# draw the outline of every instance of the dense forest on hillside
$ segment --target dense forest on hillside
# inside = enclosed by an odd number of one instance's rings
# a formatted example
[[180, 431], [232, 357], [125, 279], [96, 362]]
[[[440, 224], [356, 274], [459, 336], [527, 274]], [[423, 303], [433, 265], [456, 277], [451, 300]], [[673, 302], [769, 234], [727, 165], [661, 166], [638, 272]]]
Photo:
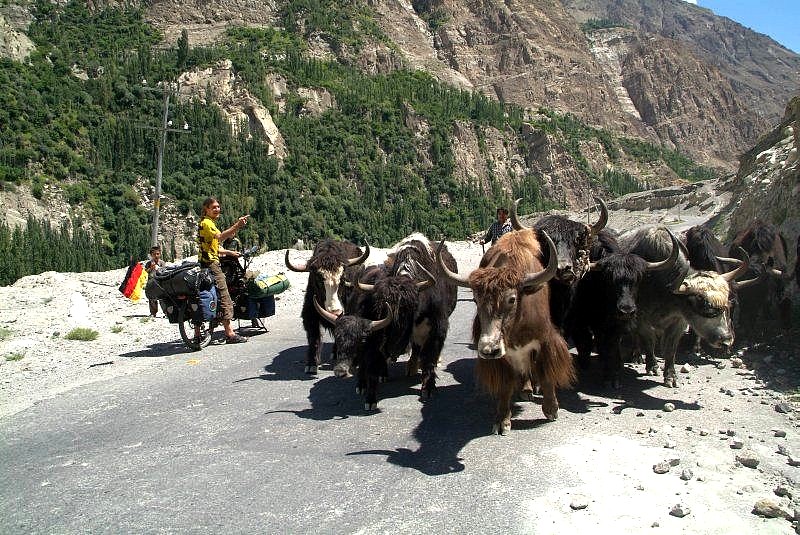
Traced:
[[[184, 38], [167, 50], [159, 46], [160, 37], [136, 9], [91, 11], [77, 0], [61, 6], [38, 0], [29, 33], [37, 48], [26, 63], [0, 58], [0, 187], [11, 188], [25, 181], [39, 198], [46, 184], [62, 185], [69, 203], [83, 207], [97, 231], [93, 238], [76, 231], [73, 247], [90, 247], [87, 263], [66, 268], [91, 270], [124, 265], [130, 256], [144, 258], [149, 247], [151, 211], [134, 187], [142, 177], [153, 184], [162, 96], [151, 88], [188, 70], [229, 58], [251, 93], [269, 107], [289, 150], [282, 165], [265, 151], [261, 139], [233, 135], [216, 107], [197, 103], [173, 104], [169, 115], [174, 123], [192, 125], [188, 135], [168, 135], [162, 188], [181, 213], [197, 212], [203, 197], [218, 195], [228, 217], [250, 212], [252, 224], [240, 234], [243, 241], [280, 249], [300, 237], [313, 241], [329, 235], [384, 246], [416, 230], [457, 240], [489, 224], [495, 203], [507, 203], [509, 194], [493, 179], [488, 194], [479, 184], [456, 181], [451, 140], [454, 121], [469, 121], [477, 130], [488, 125], [517, 136], [523, 121], [523, 111], [478, 94], [446, 87], [421, 71], [399, 71], [372, 77], [338, 62], [306, 59], [306, 36], [315, 31], [336, 46], [357, 49], [365, 38], [385, 40], [370, 18], [369, 10], [361, 1], [291, 0], [283, 2], [283, 29], [229, 29], [225, 40], [211, 47], [192, 47]], [[685, 179], [707, 178], [709, 172], [678, 153], [588, 127], [570, 116], [542, 110], [533, 126], [563, 138], [565, 146], [586, 177], [617, 195], [642, 188], [639, 180], [623, 171], [594, 172], [580, 152], [579, 141], [596, 138], [612, 159], [622, 150], [644, 161], [663, 160]], [[58, 268], [66, 230], [29, 222], [29, 230], [14, 236], [9, 227], [0, 227], [0, 257], [24, 264], [0, 272], [0, 285], [28, 273]], [[333, 94], [338, 105], [317, 117], [301, 114], [302, 99], [292, 96], [281, 114], [264, 79], [268, 73], [280, 73], [292, 87], [323, 87]], [[540, 195], [540, 176], [521, 177], [512, 186], [511, 197], [524, 196], [527, 210], [550, 208], [554, 203]], [[419, 144], [404, 118], [409, 107], [429, 123], [429, 163], [423, 164], [418, 157]], [[54, 245], [20, 252], [26, 244], [43, 241]], [[25, 263], [32, 253], [45, 257]], [[85, 81], [76, 75], [76, 70], [87, 74]]]

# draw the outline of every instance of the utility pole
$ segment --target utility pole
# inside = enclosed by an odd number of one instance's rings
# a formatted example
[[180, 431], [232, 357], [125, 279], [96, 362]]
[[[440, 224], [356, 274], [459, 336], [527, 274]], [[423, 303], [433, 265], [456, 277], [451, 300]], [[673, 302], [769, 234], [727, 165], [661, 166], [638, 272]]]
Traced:
[[[189, 126], [185, 123], [183, 129], [179, 129], [171, 128], [171, 122], [168, 118], [169, 104], [169, 98], [170, 94], [173, 90], [172, 83], [166, 83], [161, 87], [155, 88], [143, 87], [143, 89], [150, 91], [157, 91], [163, 93], [163, 114], [162, 125], [159, 127], [142, 126], [142, 128], [158, 130], [160, 135], [157, 151], [157, 167], [155, 189], [153, 204], [153, 217], [151, 233], [151, 246], [158, 245], [158, 236], [160, 209], [160, 202], [163, 168], [163, 154], [165, 149], [165, 145], [167, 132], [185, 133], [189, 133]], [[173, 89], [177, 93], [179, 88], [177, 86]]]

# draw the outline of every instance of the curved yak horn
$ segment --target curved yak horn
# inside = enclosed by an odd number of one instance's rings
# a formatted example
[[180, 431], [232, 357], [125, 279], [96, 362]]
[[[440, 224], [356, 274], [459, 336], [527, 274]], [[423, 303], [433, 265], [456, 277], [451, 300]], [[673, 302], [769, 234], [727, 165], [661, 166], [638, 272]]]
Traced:
[[518, 217], [517, 211], [518, 205], [521, 202], [522, 198], [518, 198], [512, 203], [510, 217], [513, 229], [516, 230], [524, 230], [529, 228], [522, 224]]
[[596, 202], [600, 205], [600, 214], [598, 220], [590, 229], [591, 235], [597, 235], [606, 225], [608, 221], [608, 210], [606, 205], [602, 199], [598, 197], [595, 197]]
[[296, 265], [292, 264], [289, 258], [289, 249], [287, 249], [285, 255], [285, 263], [286, 267], [292, 271], [297, 272], [308, 272], [309, 270], [306, 263], [298, 264]]
[[316, 298], [313, 299], [315, 308], [320, 315], [325, 319], [332, 324], [335, 324], [338, 318], [338, 316], [326, 310], [321, 306], [319, 304]]
[[459, 286], [466, 287], [470, 287], [469, 282], [469, 275], [462, 275], [451, 271], [443, 262], [441, 256], [441, 252], [444, 245], [444, 240], [442, 240], [439, 245], [436, 252], [436, 260], [446, 277], [452, 282]]
[[[744, 274], [748, 270], [749, 264], [749, 256], [745, 250], [740, 247], [737, 249], [741, 255], [743, 260], [740, 260], [738, 267], [721, 275], [729, 284], [735, 281], [735, 279]], [[722, 262], [729, 262], [727, 261], [737, 260], [723, 257], [717, 257], [718, 260]]]
[[417, 262], [417, 266], [427, 275], [427, 279], [423, 281], [419, 281], [415, 284], [420, 291], [436, 284], [436, 277], [431, 273], [423, 266]]
[[366, 261], [370, 254], [370, 249], [369, 245], [365, 241], [365, 251], [361, 256], [354, 258], [349, 259], [347, 263], [347, 267], [361, 264]]
[[375, 321], [371, 321], [370, 326], [370, 332], [372, 332], [383, 329], [387, 327], [391, 324], [392, 320], [392, 314], [390, 309], [387, 303], [387, 316], [380, 320]]
[[363, 283], [359, 281], [357, 284], [360, 289], [365, 292], [370, 292], [374, 291], [376, 285], [372, 284]]
[[680, 242], [676, 236], [670, 231], [668, 230], [672, 244], [672, 248], [669, 256], [665, 260], [657, 262], [646, 262], [646, 271], [658, 271], [670, 269], [675, 265], [678, 259], [680, 251]]
[[529, 291], [534, 291], [554, 277], [556, 273], [558, 265], [557, 253], [556, 248], [551, 238], [543, 230], [540, 235], [543, 236], [548, 245], [549, 253], [549, 261], [547, 267], [542, 271], [535, 273], [530, 273], [526, 275], [521, 284], [523, 290]]

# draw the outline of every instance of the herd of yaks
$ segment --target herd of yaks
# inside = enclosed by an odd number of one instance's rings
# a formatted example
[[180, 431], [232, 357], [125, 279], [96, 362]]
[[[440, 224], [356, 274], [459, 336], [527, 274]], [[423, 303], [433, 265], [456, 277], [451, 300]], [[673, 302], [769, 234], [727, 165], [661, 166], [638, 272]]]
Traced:
[[[548, 419], [556, 419], [559, 406], [555, 391], [575, 383], [576, 373], [566, 340], [571, 340], [577, 351], [579, 367], [586, 368], [594, 351], [603, 365], [603, 379], [619, 388], [624, 361], [645, 357], [647, 374], [658, 374], [657, 358], [663, 359], [663, 384], [676, 387], [674, 363], [678, 345], [687, 330], [719, 352], [732, 349], [735, 331], [752, 342], [788, 328], [791, 316], [786, 240], [771, 224], [754, 220], [726, 250], [706, 226], [691, 227], [680, 240], [665, 226], [647, 226], [620, 233], [607, 227], [608, 210], [599, 198], [599, 220], [591, 226], [556, 215], [546, 215], [529, 228], [520, 223], [515, 202], [511, 215], [513, 228], [485, 252], [477, 269], [462, 274], [444, 242], [437, 244], [418, 232], [395, 244], [383, 265], [364, 267], [371, 250], [346, 241], [327, 239], [317, 244], [308, 262], [293, 262], [287, 249], [284, 262], [289, 269], [310, 274], [301, 315], [308, 342], [306, 372], [314, 375], [321, 362], [322, 327], [333, 333], [335, 374], [341, 377], [357, 373], [357, 391], [365, 396], [365, 410], [377, 409], [378, 385], [388, 378], [388, 363], [411, 350], [406, 372], [411, 377], [421, 371], [421, 396], [428, 399], [435, 391], [437, 363], [449, 328], [449, 318], [456, 305], [457, 286], [470, 287], [476, 306], [471, 337], [477, 353], [476, 378], [495, 401], [494, 432], [504, 434], [510, 430], [512, 398], [519, 393], [532, 396], [534, 384], [541, 388], [543, 412]], [[800, 268], [793, 275], [800, 281]]]

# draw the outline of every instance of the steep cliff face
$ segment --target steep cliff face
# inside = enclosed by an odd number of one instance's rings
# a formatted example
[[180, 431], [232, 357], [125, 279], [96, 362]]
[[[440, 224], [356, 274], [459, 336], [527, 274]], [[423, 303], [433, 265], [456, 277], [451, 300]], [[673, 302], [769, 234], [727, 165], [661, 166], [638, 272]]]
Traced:
[[[380, 24], [410, 66], [427, 70], [442, 80], [461, 87], [475, 89], [502, 100], [531, 108], [545, 107], [574, 114], [591, 124], [679, 149], [706, 164], [733, 172], [737, 155], [748, 148], [779, 117], [778, 111], [798, 87], [796, 74], [800, 68], [800, 56], [734, 22], [678, 0], [660, 2], [641, 0], [592, 2], [572, 0], [474, 0], [467, 2], [440, 0], [410, 2], [403, 0], [372, 0]], [[579, 24], [590, 18], [607, 18], [629, 27], [583, 33]], [[440, 21], [433, 31], [425, 19], [435, 12]]]
[[165, 43], [176, 43], [182, 29], [186, 29], [190, 34], [190, 39], [193, 44], [208, 44], [213, 42], [230, 26], [266, 27], [275, 25], [277, 21], [277, 0], [229, 0], [217, 1], [195, 0], [153, 0], [140, 2], [145, 9], [147, 20], [163, 32]]
[[753, 31], [728, 18], [719, 16], [708, 10], [681, 0], [562, 0], [563, 4], [580, 23], [590, 19], [606, 19], [630, 26], [647, 35], [656, 35], [677, 41], [685, 49], [692, 52], [703, 61], [716, 67], [740, 98], [753, 112], [769, 124], [775, 124], [782, 116], [784, 104], [799, 91], [800, 55], [787, 49], [768, 37]]
[[726, 188], [733, 192], [734, 201], [729, 210], [728, 223], [728, 237], [732, 238], [755, 218], [760, 218], [776, 225], [793, 244], [800, 231], [800, 146], [800, 97], [795, 97], [787, 106], [782, 120], [773, 130], [759, 140], [753, 148], [742, 156], [739, 170], [736, 176]]
[[31, 19], [31, 15], [27, 6], [20, 4], [8, 4], [6, 5], [0, 5], [0, 57], [6, 57], [18, 61], [23, 61], [28, 57], [35, 47], [33, 43], [24, 32], [25, 32]]
[[[337, 47], [334, 51], [322, 36], [308, 34], [309, 54], [359, 65], [367, 73], [383, 73], [403, 67], [428, 71], [444, 82], [529, 108], [545, 107], [574, 114], [590, 124], [676, 148], [705, 164], [729, 171], [735, 170], [735, 158], [780, 118], [783, 105], [799, 89], [800, 56], [726, 18], [680, 0], [415, 0], [366, 0], [366, 4], [389, 43], [367, 38], [359, 50]], [[228, 0], [217, 2], [154, 0], [146, 5], [148, 19], [165, 33], [165, 42], [175, 42], [182, 28], [188, 29], [192, 44], [212, 42], [230, 25], [264, 26], [279, 25], [280, 1]], [[589, 19], [608, 19], [628, 28], [582, 32], [580, 24]]]
[[729, 81], [717, 69], [701, 60], [676, 41], [657, 37], [646, 39], [637, 36], [622, 62], [622, 84], [646, 127], [653, 130], [661, 142], [675, 148], [691, 147], [690, 153], [694, 158], [722, 168], [733, 169], [732, 155], [737, 154], [769, 127], [766, 121], [753, 111], [732, 88]]
[[[246, 135], [257, 134], [264, 140], [268, 154], [273, 154], [280, 160], [286, 156], [286, 144], [266, 107], [243, 87], [229, 59], [206, 69], [198, 69], [184, 73], [178, 79], [181, 101], [197, 100], [203, 103], [216, 105], [228, 122], [234, 134], [238, 134], [241, 128], [247, 128]], [[210, 97], [210, 102], [205, 101]]]

